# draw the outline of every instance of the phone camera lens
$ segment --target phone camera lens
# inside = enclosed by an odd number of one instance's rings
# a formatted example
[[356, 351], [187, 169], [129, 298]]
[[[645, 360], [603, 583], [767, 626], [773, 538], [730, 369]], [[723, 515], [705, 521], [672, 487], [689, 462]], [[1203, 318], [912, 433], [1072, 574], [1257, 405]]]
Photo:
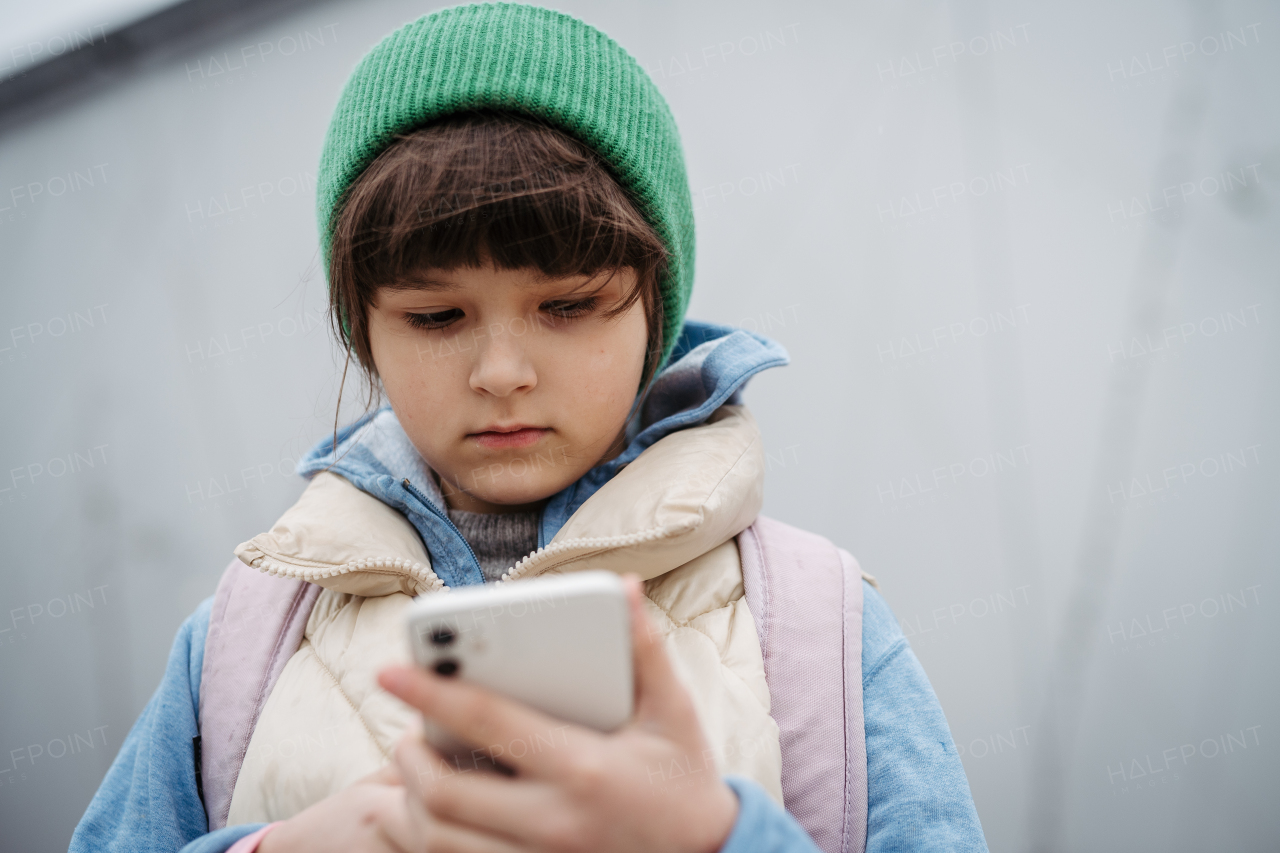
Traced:
[[434, 666], [435, 673], [446, 677], [455, 675], [459, 669], [459, 662], [453, 659], [443, 659], [436, 662]]
[[453, 643], [455, 639], [455, 635], [452, 629], [448, 627], [439, 627], [432, 632], [431, 641], [435, 646], [447, 646]]

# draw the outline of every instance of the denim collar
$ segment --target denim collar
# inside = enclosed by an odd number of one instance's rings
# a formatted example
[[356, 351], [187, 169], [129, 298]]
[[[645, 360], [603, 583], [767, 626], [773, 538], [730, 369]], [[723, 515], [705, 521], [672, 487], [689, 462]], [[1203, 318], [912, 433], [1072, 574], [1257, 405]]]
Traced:
[[[653, 444], [673, 432], [704, 423], [720, 406], [741, 404], [741, 392], [752, 375], [790, 362], [783, 346], [761, 335], [731, 327], [686, 320], [666, 367], [656, 377], [628, 434], [625, 451], [610, 461], [597, 465], [548, 501], [540, 515], [538, 547], [545, 547], [580, 506], [623, 468]], [[324, 470], [332, 471], [405, 515], [419, 533], [432, 561], [432, 569], [450, 587], [485, 582], [475, 553], [449, 517], [435, 477], [402, 428], [390, 406], [384, 406], [338, 431], [336, 449], [332, 435], [315, 445], [298, 464], [296, 472], [307, 479]]]

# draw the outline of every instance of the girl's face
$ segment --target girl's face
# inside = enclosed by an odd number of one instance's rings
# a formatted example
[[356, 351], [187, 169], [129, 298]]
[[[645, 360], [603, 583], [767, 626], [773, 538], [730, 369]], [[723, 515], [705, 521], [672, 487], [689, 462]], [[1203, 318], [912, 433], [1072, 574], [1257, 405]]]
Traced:
[[635, 285], [635, 272], [627, 268], [611, 277], [546, 278], [536, 270], [500, 270], [489, 267], [425, 271], [403, 287], [379, 287], [368, 315], [371, 352], [390, 403], [408, 437], [441, 480], [442, 489], [451, 508], [477, 512], [499, 512], [531, 509], [622, 449], [624, 424], [642, 378], [648, 329], [641, 299], [616, 318], [604, 317]]

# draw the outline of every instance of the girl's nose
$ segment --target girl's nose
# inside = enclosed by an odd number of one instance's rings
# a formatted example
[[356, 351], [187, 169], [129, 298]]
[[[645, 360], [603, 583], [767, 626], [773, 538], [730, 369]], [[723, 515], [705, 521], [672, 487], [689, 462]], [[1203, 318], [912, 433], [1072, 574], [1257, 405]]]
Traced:
[[505, 397], [513, 393], [532, 390], [536, 386], [537, 374], [520, 341], [504, 329], [496, 334], [486, 337], [478, 348], [469, 381], [472, 390], [497, 397]]

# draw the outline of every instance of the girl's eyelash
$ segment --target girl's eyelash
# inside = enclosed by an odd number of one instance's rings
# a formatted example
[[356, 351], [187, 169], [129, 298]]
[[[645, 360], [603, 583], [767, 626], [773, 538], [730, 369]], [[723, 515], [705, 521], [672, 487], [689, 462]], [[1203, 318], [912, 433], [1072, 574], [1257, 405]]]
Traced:
[[559, 317], [568, 318], [582, 316], [591, 312], [597, 306], [599, 299], [593, 296], [574, 301], [557, 301], [544, 303], [541, 308]]
[[444, 311], [425, 313], [412, 313], [406, 314], [406, 321], [412, 327], [420, 329], [440, 329], [446, 327], [463, 315], [459, 309], [449, 309]]
[[[437, 312], [419, 313], [409, 313], [405, 315], [407, 323], [414, 328], [428, 330], [444, 329], [464, 316], [461, 310], [455, 308]], [[599, 301], [597, 297], [592, 296], [580, 300], [568, 301], [551, 301], [542, 304], [541, 309], [559, 318], [569, 319], [586, 315], [596, 308]]]

